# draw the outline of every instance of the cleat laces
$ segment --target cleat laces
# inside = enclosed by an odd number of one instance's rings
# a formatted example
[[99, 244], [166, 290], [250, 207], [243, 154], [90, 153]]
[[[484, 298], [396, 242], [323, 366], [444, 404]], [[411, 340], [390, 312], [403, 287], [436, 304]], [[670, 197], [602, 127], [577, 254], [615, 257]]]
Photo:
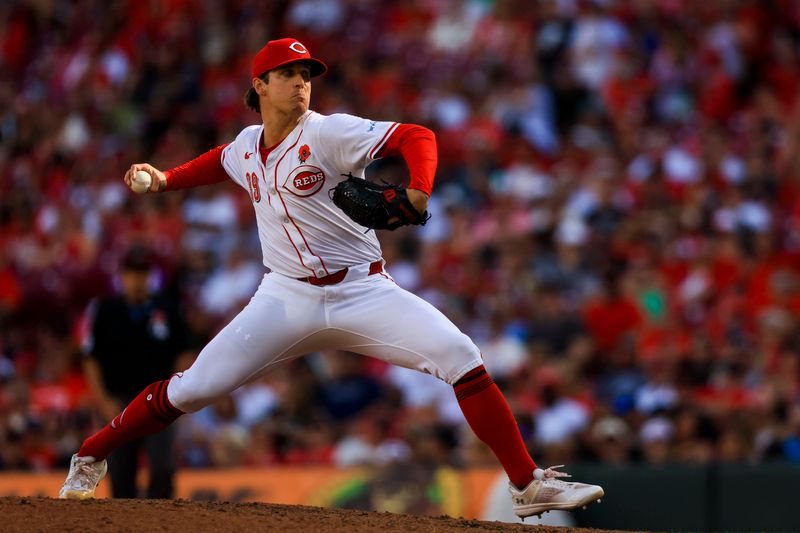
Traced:
[[93, 468], [93, 463], [77, 460], [74, 475], [71, 476], [67, 483], [71, 488], [81, 490], [91, 490], [93, 485], [92, 478], [97, 476]]
[[543, 470], [543, 478], [551, 479], [563, 477], [571, 477], [571, 475], [565, 472], [558, 471], [557, 469], [566, 467], [564, 465], [556, 465], [547, 468]]
[[568, 478], [573, 477], [569, 474], [556, 469], [562, 468], [566, 465], [554, 465], [543, 470], [539, 469], [535, 472], [534, 477], [544, 483], [545, 482], [551, 486], [565, 488], [571, 487], [574, 484], [563, 481], [558, 478]]
[[77, 465], [76, 474], [74, 480], [77, 487], [81, 489], [85, 489], [90, 488], [90, 479], [93, 473], [91, 467], [88, 463], [80, 463]]

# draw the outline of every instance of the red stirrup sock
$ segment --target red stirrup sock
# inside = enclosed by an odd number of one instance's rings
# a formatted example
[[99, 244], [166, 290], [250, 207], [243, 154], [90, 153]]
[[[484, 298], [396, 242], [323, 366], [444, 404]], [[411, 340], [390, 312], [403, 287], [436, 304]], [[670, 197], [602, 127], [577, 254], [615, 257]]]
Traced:
[[489, 446], [501, 463], [511, 482], [518, 488], [524, 488], [533, 478], [533, 472], [537, 467], [528, 453], [516, 422], [506, 400], [482, 365], [467, 373], [454, 386], [457, 399], [464, 415], [477, 437]]
[[135, 439], [161, 431], [184, 413], [173, 406], [167, 397], [167, 387], [169, 380], [152, 383], [130, 403], [122, 412], [100, 431], [86, 440], [76, 455], [80, 457], [92, 456], [98, 461], [106, 459], [109, 454], [122, 445]]

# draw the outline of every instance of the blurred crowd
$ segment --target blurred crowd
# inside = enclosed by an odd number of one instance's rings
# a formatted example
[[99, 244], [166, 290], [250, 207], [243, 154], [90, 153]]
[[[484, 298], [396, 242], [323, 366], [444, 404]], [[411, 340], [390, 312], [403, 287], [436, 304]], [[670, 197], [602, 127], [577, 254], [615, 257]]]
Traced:
[[[118, 258], [133, 244], [147, 244], [159, 260], [151, 283], [181, 303], [196, 351], [247, 302], [264, 273], [249, 196], [231, 183], [166, 194], [136, 196], [125, 188], [121, 176], [132, 162], [149, 162], [164, 170], [227, 141], [260, 118], [242, 105], [252, 55], [269, 39], [293, 35], [330, 66], [329, 74], [313, 82], [312, 109], [426, 125], [437, 133], [440, 161], [427, 226], [380, 234], [389, 273], [403, 286], [436, 305], [481, 347], [488, 369], [509, 399], [534, 458], [542, 464], [600, 461], [611, 464], [800, 461], [800, 58], [800, 3], [789, 0], [636, 0], [417, 0], [401, 2], [382, 0], [14, 0], [0, 5], [0, 470], [62, 468], [85, 436], [101, 425], [82, 373], [84, 313], [91, 299], [119, 289]], [[409, 460], [421, 464], [496, 465], [494, 458], [469, 432], [450, 387], [434, 378], [347, 353], [326, 351], [293, 362], [179, 423], [179, 464], [190, 467], [290, 464], [379, 464]], [[403, 161], [381, 160], [367, 171], [371, 179], [403, 180]], [[385, 321], [402, 319], [386, 308]]]

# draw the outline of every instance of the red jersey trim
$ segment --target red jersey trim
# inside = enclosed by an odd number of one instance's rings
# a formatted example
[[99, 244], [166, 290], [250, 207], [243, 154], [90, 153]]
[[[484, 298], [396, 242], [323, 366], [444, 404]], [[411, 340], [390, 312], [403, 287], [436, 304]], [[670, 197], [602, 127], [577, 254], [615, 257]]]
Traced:
[[262, 181], [264, 182], [264, 186], [267, 190], [267, 192], [268, 204], [271, 205], [271, 195], [269, 194], [268, 187], [269, 187], [266, 176], [265, 175], [264, 168], [262, 165], [259, 169], [261, 173], [262, 177]]
[[[303, 233], [290, 214], [288, 208], [283, 199], [277, 183], [277, 173], [281, 162], [286, 155], [292, 151], [295, 146], [299, 143], [303, 131], [302, 129], [295, 143], [285, 151], [285, 152], [276, 163], [274, 173], [274, 184], [275, 190], [284, 207], [285, 213], [300, 235], [309, 253], [320, 260], [320, 263], [327, 274], [330, 274], [321, 257], [314, 253], [307, 241]], [[313, 272], [314, 277], [318, 277], [315, 270], [312, 269], [305, 265], [301, 255], [300, 260], [302, 265]], [[283, 229], [287, 234], [287, 236], [299, 255], [299, 251], [291, 238], [285, 228]]]
[[368, 155], [370, 159], [375, 159], [375, 156], [380, 149], [391, 134], [400, 124], [395, 122], [391, 125], [387, 131], [381, 139], [370, 151]]
[[285, 227], [281, 226], [285, 233], [289, 241], [296, 252], [300, 261], [302, 265], [313, 273], [316, 278], [314, 270], [307, 266], [303, 261], [302, 255], [299, 250], [294, 243], [291, 237]]

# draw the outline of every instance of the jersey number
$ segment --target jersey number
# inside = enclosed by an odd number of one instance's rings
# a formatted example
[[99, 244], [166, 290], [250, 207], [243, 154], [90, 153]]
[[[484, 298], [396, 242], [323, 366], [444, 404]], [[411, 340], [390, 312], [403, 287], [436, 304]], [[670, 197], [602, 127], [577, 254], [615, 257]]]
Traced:
[[246, 172], [245, 176], [249, 189], [252, 200], [256, 203], [260, 202], [261, 195], [258, 183], [258, 178], [256, 173]]

